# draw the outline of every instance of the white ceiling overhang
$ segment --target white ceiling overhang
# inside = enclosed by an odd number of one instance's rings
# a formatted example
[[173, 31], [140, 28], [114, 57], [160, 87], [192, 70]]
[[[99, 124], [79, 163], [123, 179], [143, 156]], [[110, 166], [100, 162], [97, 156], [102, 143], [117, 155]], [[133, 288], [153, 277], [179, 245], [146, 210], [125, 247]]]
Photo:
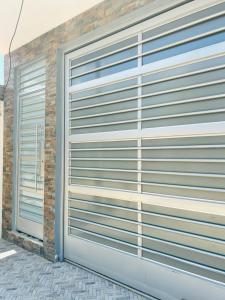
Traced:
[[[24, 4], [22, 13], [16, 36], [13, 42], [12, 50], [16, 49], [29, 42], [44, 33], [54, 28], [75, 16], [78, 15], [91, 7], [103, 1], [101, 0], [31, 0], [24, 0]], [[21, 0], [0, 0], [0, 53], [7, 54], [10, 40], [14, 31], [21, 3]]]

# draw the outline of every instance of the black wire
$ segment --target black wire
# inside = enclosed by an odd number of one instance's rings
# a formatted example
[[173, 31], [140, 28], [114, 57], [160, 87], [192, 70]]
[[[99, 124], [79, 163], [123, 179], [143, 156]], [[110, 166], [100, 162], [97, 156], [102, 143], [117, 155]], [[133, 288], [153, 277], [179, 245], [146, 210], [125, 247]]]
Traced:
[[16, 34], [20, 19], [23, 7], [24, 1], [25, 0], [22, 0], [19, 13], [16, 24], [13, 34], [11, 38], [8, 51], [9, 61], [9, 68], [8, 77], [6, 83], [4, 87], [3, 96], [3, 101], [4, 99], [4, 95], [7, 87], [10, 80], [11, 74], [12, 64], [11, 49], [12, 43]]

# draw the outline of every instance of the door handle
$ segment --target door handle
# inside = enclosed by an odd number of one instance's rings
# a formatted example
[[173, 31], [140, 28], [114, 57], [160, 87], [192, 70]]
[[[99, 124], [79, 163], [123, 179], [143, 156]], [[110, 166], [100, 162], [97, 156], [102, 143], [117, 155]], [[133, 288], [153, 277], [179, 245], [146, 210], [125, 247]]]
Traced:
[[35, 150], [36, 148], [35, 155], [35, 188], [37, 192], [37, 181], [38, 177], [37, 179], [38, 174], [37, 176], [38, 168], [38, 125], [36, 122], [35, 127]]

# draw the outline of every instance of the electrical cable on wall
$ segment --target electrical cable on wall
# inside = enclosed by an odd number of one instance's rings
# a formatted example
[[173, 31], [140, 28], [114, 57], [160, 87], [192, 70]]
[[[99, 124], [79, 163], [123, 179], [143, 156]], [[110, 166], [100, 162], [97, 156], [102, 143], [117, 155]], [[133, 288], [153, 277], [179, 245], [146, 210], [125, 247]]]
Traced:
[[18, 27], [22, 12], [24, 3], [24, 0], [22, 0], [16, 24], [13, 34], [10, 41], [8, 53], [9, 59], [9, 68], [8, 77], [6, 83], [4, 87], [3, 95], [3, 99], [4, 101], [4, 97], [6, 89], [10, 80], [12, 65], [11, 50], [12, 44], [16, 34]]

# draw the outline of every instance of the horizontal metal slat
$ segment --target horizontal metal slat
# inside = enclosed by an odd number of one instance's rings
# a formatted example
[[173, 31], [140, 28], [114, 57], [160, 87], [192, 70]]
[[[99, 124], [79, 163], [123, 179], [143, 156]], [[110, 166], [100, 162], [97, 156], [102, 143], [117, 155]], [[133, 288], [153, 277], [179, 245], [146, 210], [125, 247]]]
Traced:
[[215, 239], [211, 237], [205, 237], [190, 233], [178, 231], [175, 229], [169, 229], [163, 228], [159, 226], [149, 225], [142, 227], [142, 233], [144, 236], [156, 238], [162, 240], [169, 241], [169, 242], [187, 246], [192, 248], [199, 249], [213, 253], [223, 255], [225, 255], [225, 241]]
[[144, 159], [135, 159], [117, 158], [93, 158], [89, 157], [91, 158], [70, 158], [71, 161], [81, 160], [86, 161], [96, 161], [102, 160], [105, 161], [136, 161], [161, 162], [190, 162], [207, 163], [224, 163], [225, 161], [225, 159], [174, 159], [166, 158]]
[[114, 179], [100, 178], [93, 177], [89, 177], [73, 176], [69, 176], [69, 178], [74, 179], [80, 179], [93, 180], [102, 181], [115, 182], [126, 183], [131, 184], [135, 184], [138, 182], [129, 180]]
[[[100, 97], [109, 95], [134, 89], [138, 88], [140, 86], [137, 84], [133, 85], [132, 85], [117, 89], [113, 89], [109, 91], [105, 92], [95, 93], [95, 92], [92, 94], [88, 96], [81, 97], [79, 98], [73, 99], [73, 95], [76, 93], [71, 93], [69, 102], [72, 103], [72, 102], [76, 102], [84, 100], [92, 99], [94, 97]], [[83, 91], [81, 92], [88, 91], [94, 89], [93, 87], [92, 89], [81, 90]], [[102, 87], [111, 86], [108, 84], [104, 86], [99, 86]], [[136, 79], [135, 75], [134, 77], [130, 79]], [[116, 82], [119, 83], [120, 83], [120, 81]]]
[[30, 194], [22, 190], [21, 189], [19, 194], [21, 198], [22, 199], [28, 203], [34, 203], [38, 205], [39, 206], [43, 206], [43, 195], [41, 194], [37, 194], [35, 190], [32, 194], [31, 192]]
[[41, 224], [43, 223], [43, 217], [39, 215], [36, 215], [27, 211], [23, 210], [22, 209], [19, 213], [20, 217], [25, 218], [23, 219], [29, 220], [33, 222], [35, 222]]
[[120, 169], [100, 168], [96, 168], [80, 167], [70, 167], [70, 170], [80, 170], [95, 171], [101, 171], [105, 172], [103, 171], [109, 172], [107, 171], [114, 172], [118, 172], [131, 173], [135, 173], [139, 172], [137, 170], [125, 169]]
[[[40, 85], [44, 85], [40, 88], [44, 89], [45, 87], [45, 82], [46, 80], [45, 79], [37, 83], [36, 82], [24, 87], [20, 87], [20, 91], [23, 91], [30, 88], [33, 87]], [[23, 92], [25, 93], [27, 91]], [[23, 95], [23, 93], [20, 94]]]
[[161, 91], [152, 93], [144, 94], [143, 94], [142, 98], [150, 97], [160, 95], [176, 92], [199, 88], [200, 87], [205, 87], [214, 85], [219, 84], [225, 83], [225, 80], [221, 79], [222, 80], [210, 81], [204, 83], [196, 84], [195, 84], [183, 87], [170, 89], [168, 90]]
[[222, 271], [224, 271], [225, 265], [224, 256], [222, 255], [214, 254], [210, 252], [204, 251], [197, 249], [180, 245], [165, 241], [154, 239], [156, 238], [147, 238], [145, 237], [143, 241], [143, 248], [145, 248], [166, 254], [167, 254], [175, 258], [180, 258], [189, 261], [197, 263], [201, 265], [210, 266], [208, 267], [216, 268]]
[[[105, 47], [95, 50], [97, 51], [92, 51], [74, 58], [70, 59], [70, 63], [69, 68], [70, 70], [74, 68], [79, 67], [86, 64], [99, 59], [102, 58], [110, 56], [110, 55], [115, 53], [122, 52], [120, 51], [128, 48], [128, 49], [135, 46], [137, 42], [137, 35], [134, 35], [130, 36], [126, 39], [120, 40], [115, 43], [112, 46], [112, 43], [107, 44]], [[84, 59], [85, 57], [85, 60], [84, 61], [80, 63], [74, 64], [74, 61], [82, 59]], [[88, 60], [87, 56], [91, 57], [89, 56], [95, 54], [97, 53], [97, 55], [90, 59], [90, 57]], [[116, 46], [116, 49], [114, 50], [110, 50], [110, 48], [115, 48]], [[98, 54], [102, 52], [104, 53], [99, 55]], [[126, 43], [125, 44], [125, 45], [122, 44]]]
[[[26, 83], [30, 81], [32, 81], [39, 78], [45, 76], [43, 75], [47, 75], [46, 74], [45, 70], [42, 71], [44, 72], [39, 74], [24, 80], [22, 80], [20, 81], [20, 85]], [[24, 74], [23, 76], [25, 76]]]
[[205, 9], [202, 9], [192, 14], [188, 14], [178, 19], [170, 21], [170, 20], [166, 22], [159, 26], [149, 30], [150, 29], [145, 29], [143, 32], [143, 40], [146, 41], [150, 41], [161, 38], [161, 37], [168, 36], [169, 34], [178, 32], [182, 30], [183, 29], [188, 29], [197, 24], [200, 24], [205, 23], [208, 21], [224, 15], [224, 7], [223, 3], [219, 3], [218, 5], [214, 5]]
[[206, 97], [192, 98], [193, 99], [180, 100], [176, 101], [168, 102], [157, 104], [148, 105], [142, 106], [142, 110], [144, 111], [144, 110], [164, 107], [176, 105], [179, 105], [191, 103], [203, 102], [206, 101], [211, 100], [211, 101], [223, 98], [225, 97], [225, 94], [220, 94], [222, 95], [214, 95]]
[[225, 161], [225, 159], [194, 159], [196, 158], [190, 159], [179, 159], [181, 158], [177, 159], [173, 158], [174, 159], [170, 158], [162, 158], [148, 159], [144, 159], [146, 158], [142, 159], [142, 161], [150, 161], [151, 163], [151, 161], [155, 162], [153, 161], [160, 162], [187, 162], [210, 163], [224, 163]]
[[[20, 108], [25, 109], [23, 108], [27, 109], [27, 107], [33, 107], [34, 105], [38, 105], [42, 104], [43, 106], [43, 111], [45, 109], [45, 105], [44, 101], [38, 101], [34, 103], [30, 103], [25, 105], [24, 104], [20, 106], [22, 107]], [[31, 110], [25, 110], [27, 111], [30, 112], [28, 111], [33, 111], [33, 109], [29, 109]]]
[[225, 178], [225, 174], [221, 174], [199, 173], [182, 172], [176, 172], [160, 171], [141, 171], [141, 173], [152, 174], [173, 175], [177, 176], [181, 176], [198, 177], [202, 177], [219, 178]]
[[[205, 75], [203, 74], [221, 70], [225, 68], [225, 64], [221, 64], [211, 67], [207, 67], [193, 71], [186, 72], [176, 75], [172, 75], [164, 77], [160, 79], [155, 79], [153, 80], [151, 79], [148, 81], [145, 80], [139, 85], [143, 87], [151, 85], [156, 85], [154, 84], [169, 82], [174, 80], [185, 79], [188, 77], [190, 77], [198, 75]], [[142, 78], [145, 79], [146, 77], [150, 77], [156, 74], [163, 74], [163, 71], [158, 70], [160, 71], [157, 72], [148, 74], [148, 73], [142, 75]], [[190, 69], [190, 63], [189, 63], [182, 65], [180, 68], [185, 66], [189, 66]], [[201, 63], [210, 61], [209, 59], [205, 59], [205, 60], [200, 61]], [[168, 70], [171, 72], [171, 73], [177, 69], [174, 70], [174, 67]], [[219, 56], [215, 58], [221, 58], [221, 56]], [[197, 63], [194, 64], [197, 65]], [[179, 70], [179, 67], [177, 67], [178, 68]]]
[[43, 62], [38, 62], [30, 66], [23, 68], [20, 72], [20, 76], [21, 78], [25, 76], [29, 75], [35, 72], [42, 70], [44, 67], [45, 69], [45, 63]]
[[72, 220], [76, 221], [76, 220], [82, 223], [82, 222], [88, 224], [93, 225], [97, 227], [104, 228], [116, 231], [116, 232], [123, 233], [133, 236], [137, 238], [138, 234], [139, 233], [137, 233], [127, 230], [121, 228], [117, 228], [113, 226], [102, 224], [101, 224], [97, 222], [90, 221], [82, 219], [78, 217], [74, 217], [68, 216], [69, 221], [70, 220]]
[[195, 186], [181, 185], [170, 184], [149, 182], [141, 182], [142, 185], [153, 186], [172, 187], [171, 188], [183, 189], [198, 190], [206, 191], [211, 192], [225, 193], [225, 189], [212, 188], [200, 187]]
[[[93, 73], [97, 71], [104, 70], [104, 69], [112, 67], [125, 62], [129, 62], [130, 61], [138, 58], [138, 55], [133, 55], [133, 56], [123, 59], [116, 61], [116, 62], [104, 65], [105, 66], [98, 67], [94, 69], [88, 70], [90, 71], [83, 72], [77, 75], [71, 76], [70, 75], [70, 79], [75, 79], [91, 73]], [[72, 67], [71, 71], [73, 69]], [[132, 49], [131, 47], [130, 49]]]
[[71, 130], [76, 129], [89, 128], [105, 126], [116, 125], [123, 124], [134, 123], [138, 122], [138, 119], [133, 119], [131, 120], [120, 121], [112, 122], [104, 123], [92, 124], [88, 125], [72, 126], [70, 128]]
[[[138, 224], [141, 224], [137, 221], [135, 221], [123, 218], [122, 217], [118, 217], [106, 214], [107, 213], [98, 213], [91, 211], [83, 209], [71, 207], [69, 207], [68, 210], [69, 212], [70, 210], [82, 213], [85, 213], [87, 215], [92, 215], [98, 217], [107, 218], [105, 219], [115, 220], [121, 222], [132, 224], [136, 226], [138, 226]], [[76, 218], [75, 216], [74, 218]]]
[[45, 87], [40, 87], [42, 88], [38, 88], [38, 89], [26, 92], [20, 92], [20, 97], [28, 96], [42, 92], [43, 94], [45, 91]]
[[121, 206], [112, 205], [104, 203], [99, 203], [94, 201], [90, 201], [74, 198], [69, 197], [68, 199], [71, 201], [79, 202], [87, 204], [91, 204], [92, 205], [105, 207], [110, 209], [110, 208], [114, 209], [118, 209], [117, 208], [121, 210], [133, 212], [138, 212], [138, 211], [132, 208], [128, 208]]
[[127, 147], [121, 148], [123, 147], [117, 148], [84, 148], [70, 149], [71, 152], [88, 151], [124, 151], [135, 150], [139, 149], [144, 150], [158, 150], [183, 149], [218, 149], [225, 148], [225, 144], [218, 145], [214, 145], [205, 144], [201, 145], [194, 145], [176, 146], [156, 146], [148, 147], [150, 146], [136, 147]]
[[154, 117], [143, 118], [142, 121], [147, 121], [156, 120], [172, 118], [177, 118], [189, 116], [194, 116], [203, 115], [212, 114], [221, 113], [225, 112], [225, 108], [223, 109], [216, 109], [200, 111], [192, 112], [183, 113], [173, 114], [165, 115]]
[[135, 159], [119, 158], [102, 158], [98, 157], [100, 158], [70, 158], [71, 161], [82, 160], [80, 161], [84, 160], [85, 162], [85, 160], [89, 161], [93, 160], [93, 161], [97, 160], [98, 162], [99, 160], [106, 161], [136, 161], [139, 159]]
[[200, 173], [182, 172], [177, 172], [159, 171], [154, 170], [152, 171], [142, 171], [127, 169], [128, 170], [122, 169], [118, 169], [102, 168], [98, 167], [100, 168], [76, 167], [70, 167], [70, 169], [74, 170], [78, 170], [103, 171], [119, 172], [132, 173], [136, 173], [141, 172], [139, 173], [154, 174], [173, 175], [180, 176], [184, 176], [203, 177], [221, 178], [225, 178], [225, 176], [224, 174], [220, 174]]
[[149, 259], [155, 261], [183, 270], [185, 270], [193, 274], [198, 274], [221, 282], [225, 282], [224, 279], [225, 272], [222, 271], [218, 269], [208, 266], [203, 265], [192, 261], [183, 259], [178, 257], [174, 257], [165, 253], [159, 252], [155, 250], [144, 248], [142, 248], [143, 258], [144, 259]]
[[[24, 198], [20, 200], [20, 206], [24, 204], [25, 205], [31, 208], [30, 209], [30, 211], [29, 209], [27, 210], [32, 212], [33, 210], [34, 212], [34, 213], [38, 214], [43, 215], [43, 206], [41, 202], [40, 201], [36, 201], [36, 203], [33, 202], [35, 202], [34, 200], [30, 201], [30, 202], [26, 200]], [[25, 208], [24, 210], [26, 210]], [[37, 212], [36, 210], [37, 208]]]
[[128, 102], [133, 100], [137, 100], [137, 96], [133, 96], [135, 97], [130, 97], [122, 99], [105, 102], [102, 102], [97, 104], [84, 106], [76, 108], [74, 108], [70, 109], [70, 113], [75, 112], [73, 111], [78, 111], [86, 109], [99, 107], [106, 106], [114, 104], [123, 103]]
[[221, 27], [221, 28], [207, 32], [203, 34], [200, 34], [196, 36], [194, 36], [190, 38], [184, 39], [177, 42], [167, 44], [167, 45], [149, 51], [143, 52], [143, 57], [151, 54], [152, 55], [158, 52], [167, 50], [172, 48], [178, 46], [185, 44], [189, 43], [187, 42], [192, 42], [197, 41], [200, 39], [210, 37], [215, 34], [223, 33], [225, 29], [225, 27]]
[[44, 113], [45, 112], [45, 108], [43, 104], [43, 107], [39, 108], [40, 109], [35, 109], [35, 112], [34, 109], [24, 110], [24, 107], [21, 107], [21, 114], [25, 115], [26, 114], [39, 112], [43, 112]]
[[[109, 148], [75, 148], [77, 149], [70, 148], [70, 152], [88, 151], [113, 151], [111, 150], [116, 151], [124, 151], [122, 150], [127, 151], [136, 150], [139, 148], [135, 147], [121, 147], [115, 148], [117, 147], [112, 148], [108, 147]], [[225, 148], [225, 145], [224, 146]]]
[[179, 213], [174, 213], [173, 217], [172, 215], [145, 211], [141, 210], [143, 226], [153, 225], [160, 228], [173, 229], [179, 232], [190, 233], [194, 234], [201, 237], [211, 237], [217, 240], [222, 240], [225, 232], [225, 226], [221, 224], [211, 223], [207, 220], [199, 220], [195, 217], [191, 218], [187, 216], [179, 216]]
[[[111, 229], [98, 226], [98, 230], [95, 225], [86, 223], [81, 224], [81, 222], [76, 221], [77, 224], [72, 225], [72, 224], [68, 227], [84, 230], [84, 232], [96, 234], [103, 238], [110, 238], [116, 242], [119, 242], [123, 244], [132, 245], [136, 246], [137, 242], [137, 237], [133, 236], [130, 234], [125, 233], [118, 231], [114, 229], [113, 230]], [[85, 225], [85, 229], [81, 227]], [[72, 222], [75, 223], [73, 221], [69, 221], [72, 223]], [[99, 233], [98, 231], [99, 229]]]
[[70, 121], [75, 120], [90, 118], [92, 118], [102, 116], [106, 116], [110, 115], [119, 114], [127, 112], [137, 111], [139, 109], [137, 108], [129, 108], [131, 109], [126, 109], [114, 111], [102, 113], [97, 114], [83, 115], [85, 116], [74, 117], [70, 118]]
[[98, 234], [103, 237], [107, 237], [112, 238], [118, 241], [124, 242], [133, 245], [137, 245], [137, 236], [131, 232], [114, 228], [111, 228], [108, 226], [98, 224], [94, 224], [94, 223], [82, 220], [72, 220], [69, 216], [68, 218], [70, 225], [70, 227], [74, 227], [80, 229], [82, 229], [90, 233], [91, 232]]
[[[75, 237], [79, 236], [80, 238], [92, 240], [93, 242], [100, 243], [111, 248], [117, 249], [127, 253], [127, 252], [132, 254], [137, 255], [137, 246], [124, 242], [109, 237], [94, 233], [93, 232], [74, 227], [68, 226], [69, 231], [69, 235], [75, 236]], [[78, 234], [78, 232], [82, 232], [83, 233], [82, 235]]]

